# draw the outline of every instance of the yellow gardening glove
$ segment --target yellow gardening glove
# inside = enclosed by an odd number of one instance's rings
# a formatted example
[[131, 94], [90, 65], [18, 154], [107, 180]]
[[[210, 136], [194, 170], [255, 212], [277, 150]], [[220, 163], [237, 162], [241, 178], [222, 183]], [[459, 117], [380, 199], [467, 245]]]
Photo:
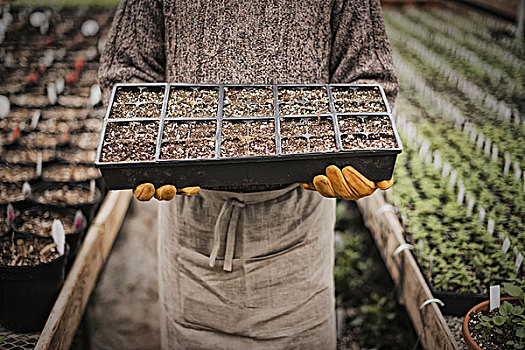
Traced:
[[313, 179], [313, 183], [308, 184], [304, 183], [300, 184], [302, 188], [310, 190], [315, 190], [325, 197], [334, 198], [339, 198], [347, 200], [356, 200], [370, 195], [378, 188], [385, 190], [391, 187], [393, 183], [393, 179], [382, 181], [376, 183], [368, 179], [351, 166], [344, 167], [341, 171], [336, 165], [331, 165], [326, 168], [326, 175], [318, 175]]
[[196, 194], [200, 191], [200, 187], [188, 187], [182, 188], [177, 190], [175, 186], [171, 185], [166, 185], [162, 186], [155, 190], [154, 184], [149, 183], [143, 183], [135, 188], [133, 192], [135, 198], [141, 201], [148, 201], [154, 197], [162, 201], [168, 201], [174, 198], [175, 194], [188, 196]]

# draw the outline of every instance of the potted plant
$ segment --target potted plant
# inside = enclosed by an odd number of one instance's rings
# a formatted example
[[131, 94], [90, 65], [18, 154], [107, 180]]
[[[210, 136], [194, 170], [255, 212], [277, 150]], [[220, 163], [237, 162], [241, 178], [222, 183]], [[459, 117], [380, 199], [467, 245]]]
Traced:
[[489, 311], [489, 301], [483, 302], [475, 306], [469, 311], [465, 317], [462, 330], [463, 338], [468, 348], [472, 350], [497, 349], [525, 349], [525, 291], [514, 284], [504, 283], [504, 291], [512, 297], [501, 298], [502, 303], [499, 307]]

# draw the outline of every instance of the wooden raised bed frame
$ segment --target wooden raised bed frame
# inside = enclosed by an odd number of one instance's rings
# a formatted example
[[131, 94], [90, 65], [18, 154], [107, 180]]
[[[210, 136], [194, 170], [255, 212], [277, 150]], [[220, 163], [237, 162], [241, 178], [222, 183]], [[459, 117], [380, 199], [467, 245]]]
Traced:
[[420, 309], [421, 305], [428, 300], [433, 299], [431, 292], [409, 249], [401, 250], [395, 257], [393, 254], [399, 246], [406, 243], [403, 234], [403, 229], [392, 207], [385, 202], [381, 192], [379, 190], [373, 195], [356, 202], [362, 214], [365, 223], [372, 235], [390, 274], [397, 288], [400, 303], [405, 306], [413, 325], [422, 345], [425, 349], [439, 349], [456, 350], [460, 349], [446, 323], [437, 303], [430, 303]]

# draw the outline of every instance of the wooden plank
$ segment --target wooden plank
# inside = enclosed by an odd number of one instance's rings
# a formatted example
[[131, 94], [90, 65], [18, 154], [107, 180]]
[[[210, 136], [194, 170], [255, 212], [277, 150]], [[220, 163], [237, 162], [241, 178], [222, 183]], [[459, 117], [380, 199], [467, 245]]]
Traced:
[[374, 195], [360, 200], [356, 203], [363, 215], [365, 223], [371, 232], [378, 247], [382, 257], [398, 289], [400, 301], [406, 308], [423, 347], [427, 349], [447, 349], [454, 350], [459, 348], [438, 307], [435, 303], [430, 304], [423, 308], [420, 314], [420, 305], [426, 300], [433, 298], [432, 294], [421, 273], [412, 254], [409, 250], [404, 250], [393, 258], [393, 253], [401, 244], [405, 244], [402, 227], [397, 217], [392, 211], [381, 209], [387, 205], [381, 193], [377, 191]]
[[131, 199], [131, 191], [110, 191], [106, 197], [98, 213], [89, 229], [79, 252], [52, 310], [35, 349], [41, 350], [48, 349], [68, 349], [71, 343], [85, 309], [86, 305], [99, 273], [104, 264], [123, 221]]

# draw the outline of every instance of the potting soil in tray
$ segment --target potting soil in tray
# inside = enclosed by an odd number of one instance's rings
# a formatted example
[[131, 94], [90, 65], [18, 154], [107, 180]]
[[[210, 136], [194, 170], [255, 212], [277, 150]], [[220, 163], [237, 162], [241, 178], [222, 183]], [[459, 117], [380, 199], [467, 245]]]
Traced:
[[34, 266], [50, 262], [60, 257], [55, 244], [52, 240], [38, 237], [15, 238], [12, 242], [10, 239], [0, 241], [0, 265], [7, 266]]
[[[311, 182], [314, 176], [323, 173], [328, 165], [353, 166], [374, 182], [391, 178], [396, 157], [401, 151], [401, 145], [382, 89], [377, 85], [251, 85], [247, 86], [227, 85], [141, 84], [116, 84], [101, 134], [97, 157], [96, 166], [100, 168], [108, 189], [133, 188], [142, 182], [152, 182], [156, 186], [171, 183], [181, 186], [199, 185], [203, 187], [229, 186], [243, 184], [286, 184], [296, 182]], [[144, 103], [144, 96], [149, 96], [147, 102], [161, 107], [161, 115], [138, 116], [144, 112], [139, 108], [129, 111], [126, 118], [113, 119], [115, 106], [139, 106]], [[355, 100], [357, 95], [368, 102], [361, 106], [358, 114], [336, 114], [331, 93], [337, 89], [339, 102], [351, 104], [347, 99]]]
[[0, 204], [6, 204], [20, 201], [24, 200], [25, 196], [23, 194], [22, 187], [22, 183], [8, 183], [0, 182]]

